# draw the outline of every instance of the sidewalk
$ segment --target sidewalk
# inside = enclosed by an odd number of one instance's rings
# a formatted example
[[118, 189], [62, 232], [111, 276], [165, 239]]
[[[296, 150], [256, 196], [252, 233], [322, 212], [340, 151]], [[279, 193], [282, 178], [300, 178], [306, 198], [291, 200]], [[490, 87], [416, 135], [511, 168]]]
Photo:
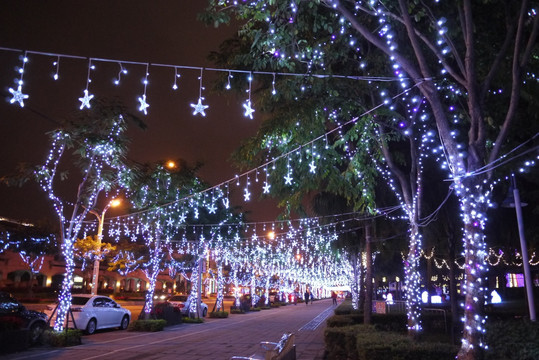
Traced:
[[191, 360], [228, 359], [232, 356], [249, 356], [260, 352], [259, 343], [263, 341], [277, 342], [284, 332], [292, 332], [296, 335], [295, 339], [297, 360], [322, 360], [324, 353], [324, 338], [325, 320], [333, 314], [334, 307], [330, 299], [316, 301], [312, 304], [287, 305], [279, 308], [244, 314], [232, 314], [226, 319], [208, 319], [202, 324], [183, 324], [167, 328], [161, 332], [150, 333], [119, 331], [100, 331], [94, 335], [82, 337], [83, 345], [67, 348], [37, 347], [21, 353], [7, 355], [1, 359], [18, 360], [26, 359], [39, 360], [53, 359], [80, 360], [101, 359], [128, 360], [165, 360], [172, 359]]

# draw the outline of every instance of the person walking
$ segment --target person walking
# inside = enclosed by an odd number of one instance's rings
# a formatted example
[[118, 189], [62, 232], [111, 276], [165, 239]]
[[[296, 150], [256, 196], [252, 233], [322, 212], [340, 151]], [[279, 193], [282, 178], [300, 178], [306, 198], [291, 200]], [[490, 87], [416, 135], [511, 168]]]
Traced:
[[309, 290], [307, 289], [304, 294], [305, 302], [306, 305], [308, 305], [310, 297]]
[[334, 291], [331, 292], [331, 297], [333, 301], [333, 305], [337, 305], [337, 293]]

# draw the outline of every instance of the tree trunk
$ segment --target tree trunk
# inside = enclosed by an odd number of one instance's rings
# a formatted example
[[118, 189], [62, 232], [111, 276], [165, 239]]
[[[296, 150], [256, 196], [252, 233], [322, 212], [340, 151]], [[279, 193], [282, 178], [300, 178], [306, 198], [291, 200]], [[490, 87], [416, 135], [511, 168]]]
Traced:
[[58, 298], [59, 302], [57, 309], [57, 314], [56, 321], [54, 326], [54, 330], [61, 332], [64, 328], [64, 324], [66, 320], [68, 312], [71, 306], [71, 302], [72, 298], [71, 294], [71, 290], [73, 283], [73, 278], [75, 265], [73, 257], [73, 241], [65, 241], [64, 244], [66, 247], [64, 251], [66, 265], [64, 278], [62, 283], [62, 287]]
[[216, 301], [214, 307], [214, 311], [224, 311], [223, 302], [224, 281], [223, 276], [222, 265], [220, 259], [216, 259], [217, 275], [217, 292]]
[[457, 286], [458, 282], [456, 278], [457, 274], [455, 260], [455, 253], [456, 243], [453, 232], [449, 231], [448, 235], [449, 249], [449, 268], [450, 286], [449, 290], [450, 302], [450, 307], [452, 316], [451, 319], [451, 338], [453, 344], [457, 344], [458, 331], [459, 327], [459, 313], [457, 297]]
[[350, 255], [351, 259], [351, 263], [353, 274], [352, 282], [351, 283], [352, 303], [353, 309], [356, 310], [358, 309], [359, 301], [359, 286], [358, 288], [359, 280], [359, 266], [357, 248], [354, 247]]
[[420, 243], [417, 225], [415, 222], [411, 222], [410, 227], [410, 236], [409, 251], [405, 265], [406, 308], [408, 319], [408, 332], [411, 337], [416, 337], [421, 330], [420, 313], [420, 290], [419, 286], [420, 282], [419, 266], [420, 250]]
[[365, 228], [365, 236], [366, 244], [365, 242], [366, 264], [365, 289], [365, 293], [364, 316], [364, 324], [371, 324], [372, 310], [373, 284], [372, 281], [372, 259], [371, 242], [370, 225], [368, 224]]
[[465, 271], [465, 283], [462, 290], [465, 295], [464, 310], [464, 324], [462, 341], [462, 345], [457, 357], [460, 360], [480, 359], [482, 355], [482, 348], [479, 346], [483, 343], [484, 325], [483, 306], [485, 300], [486, 288], [487, 284], [484, 278], [486, 270], [486, 248], [484, 232], [485, 214], [488, 202], [481, 193], [481, 188], [475, 193], [464, 191], [460, 198], [461, 207], [464, 217]]

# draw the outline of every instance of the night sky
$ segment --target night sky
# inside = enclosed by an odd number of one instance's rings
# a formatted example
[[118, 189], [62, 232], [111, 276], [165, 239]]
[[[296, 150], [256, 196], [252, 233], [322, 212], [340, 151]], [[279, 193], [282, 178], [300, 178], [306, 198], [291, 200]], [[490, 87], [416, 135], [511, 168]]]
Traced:
[[[233, 27], [208, 28], [196, 20], [196, 14], [203, 9], [205, 1], [194, 0], [120, 1], [87, 1], [14, 1], [5, 4], [0, 14], [0, 47], [127, 61], [200, 67], [217, 67], [207, 60], [208, 53], [217, 50], [221, 41], [233, 35], [235, 31]], [[146, 95], [149, 106], [147, 116], [138, 111], [138, 97], [144, 93], [143, 79], [147, 68], [141, 65], [123, 63], [129, 73], [122, 77], [119, 87], [112, 84], [120, 69], [119, 64], [94, 61], [96, 68], [91, 74], [89, 90], [95, 97], [120, 98], [122, 103], [146, 122], [148, 129], [142, 130], [132, 126], [129, 132], [132, 141], [128, 158], [143, 163], [168, 159], [184, 158], [191, 164], [200, 161], [204, 163], [199, 175], [213, 186], [232, 178], [239, 172], [227, 159], [244, 138], [254, 135], [261, 121], [261, 115], [255, 111], [254, 121], [244, 117], [242, 105], [248, 95], [240, 96], [236, 93], [219, 95], [211, 92], [212, 82], [217, 77], [217, 72], [205, 71], [203, 78], [206, 90], [202, 94], [208, 106], [205, 117], [192, 115], [191, 103], [196, 103], [199, 95], [199, 70], [179, 69], [178, 90], [173, 91], [174, 69], [151, 67]], [[16, 88], [14, 80], [19, 76], [15, 68], [21, 65], [19, 52], [0, 51], [0, 90], [3, 99], [0, 103], [0, 175], [12, 173], [19, 163], [42, 164], [47, 156], [49, 139], [45, 133], [57, 127], [56, 119], [67, 119], [79, 110], [80, 100], [86, 87], [88, 60], [60, 58], [59, 79], [53, 80], [55, 57], [29, 54], [25, 69], [23, 93], [28, 94], [24, 108], [9, 103], [11, 97], [8, 88]], [[34, 181], [21, 188], [0, 187], [0, 217], [34, 221], [44, 218], [55, 219], [54, 211], [45, 194]], [[268, 210], [269, 205], [251, 204], [245, 208]], [[259, 219], [267, 220], [266, 214], [258, 214]]]

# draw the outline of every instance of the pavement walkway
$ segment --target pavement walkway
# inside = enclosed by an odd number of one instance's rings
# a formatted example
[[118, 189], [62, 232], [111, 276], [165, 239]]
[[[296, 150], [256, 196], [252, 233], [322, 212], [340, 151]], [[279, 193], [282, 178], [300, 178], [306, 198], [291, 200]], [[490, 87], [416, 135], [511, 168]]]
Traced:
[[111, 330], [100, 331], [92, 336], [83, 336], [82, 345], [66, 348], [36, 347], [20, 353], [10, 354], [0, 358], [8, 360], [26, 360], [67, 359], [86, 360], [97, 359], [130, 360], [176, 359], [189, 360], [228, 359], [232, 356], [248, 356], [262, 353], [258, 344], [262, 341], [277, 342], [284, 332], [294, 332], [295, 338], [297, 360], [324, 360], [324, 338], [325, 320], [332, 315], [334, 307], [331, 299], [316, 301], [312, 304], [306, 305], [302, 303], [295, 305], [289, 305], [277, 308], [244, 314], [232, 314], [226, 319], [207, 319], [201, 324], [183, 324], [165, 328], [165, 331], [152, 333]]

